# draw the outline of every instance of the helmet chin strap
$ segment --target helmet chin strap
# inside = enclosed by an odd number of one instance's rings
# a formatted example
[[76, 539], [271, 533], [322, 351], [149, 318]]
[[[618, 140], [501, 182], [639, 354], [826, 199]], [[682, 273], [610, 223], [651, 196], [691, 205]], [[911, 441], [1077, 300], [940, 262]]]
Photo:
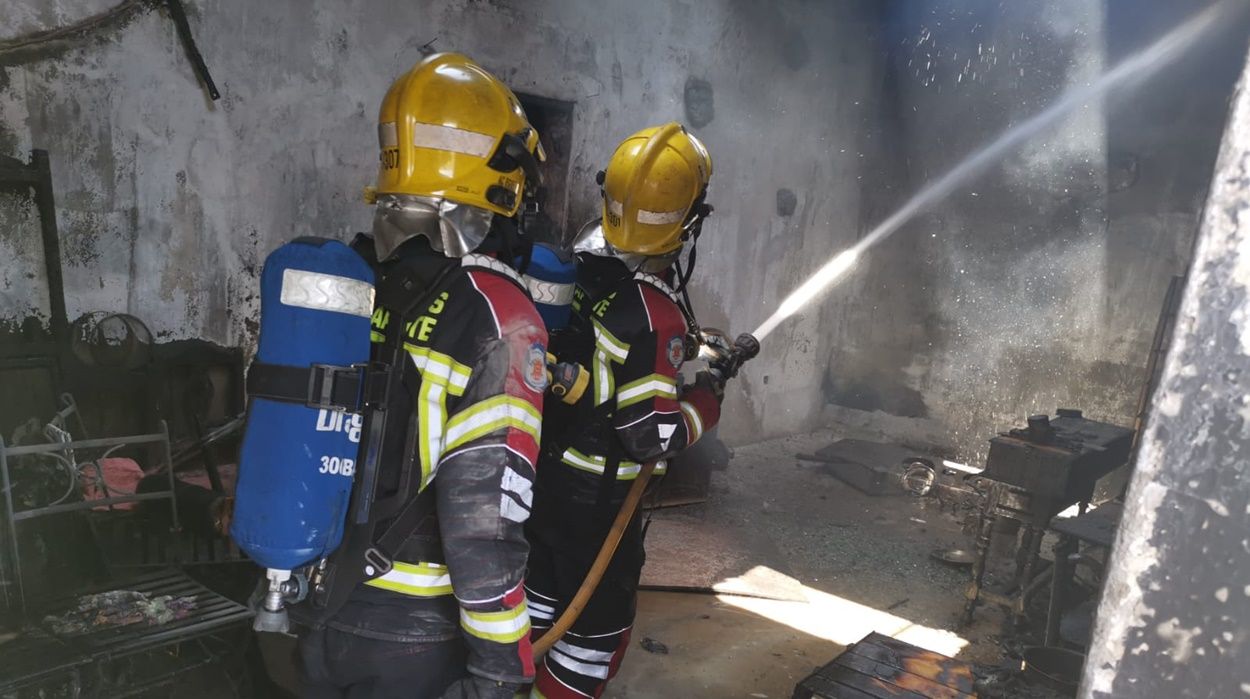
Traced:
[[487, 237], [477, 251], [485, 253], [495, 253], [500, 261], [515, 269], [519, 274], [524, 275], [529, 265], [532, 252], [532, 241], [525, 231], [524, 217], [519, 215], [511, 218], [496, 215], [493, 220]]
[[698, 331], [700, 327], [694, 314], [688, 291], [688, 285], [692, 277], [697, 260], [697, 243], [705, 220], [712, 212], [712, 207], [704, 202], [706, 195], [706, 188], [696, 200], [691, 209], [691, 216], [686, 226], [686, 231], [682, 238], [690, 240], [690, 249], [687, 259], [687, 263], [683, 271], [680, 258], [675, 261], [674, 268], [678, 283], [675, 291], [681, 295], [681, 301], [678, 305], [686, 319], [688, 325], [692, 331]]

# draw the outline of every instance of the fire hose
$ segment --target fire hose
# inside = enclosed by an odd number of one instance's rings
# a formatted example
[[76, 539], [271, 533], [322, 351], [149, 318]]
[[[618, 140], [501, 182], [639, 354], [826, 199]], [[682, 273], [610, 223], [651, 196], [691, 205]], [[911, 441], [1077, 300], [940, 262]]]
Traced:
[[656, 462], [649, 462], [642, 466], [629, 491], [586, 577], [571, 601], [549, 630], [533, 644], [533, 653], [536, 660], [548, 651], [569, 629], [579, 616], [597, 588], [618, 547], [626, 529], [638, 508], [647, 485], [656, 467]]
[[[648, 483], [656, 467], [655, 461], [643, 465], [626, 496], [599, 551], [579, 589], [551, 628], [533, 643], [533, 655], [536, 660], [546, 653], [573, 625], [591, 598], [613, 558], [627, 527], [637, 511]], [[722, 332], [705, 330], [700, 333], [700, 343], [704, 350], [704, 358], [709, 360], [709, 369], [721, 383], [736, 375], [742, 364], [759, 354], [759, 344], [755, 337], [744, 333], [731, 343]]]

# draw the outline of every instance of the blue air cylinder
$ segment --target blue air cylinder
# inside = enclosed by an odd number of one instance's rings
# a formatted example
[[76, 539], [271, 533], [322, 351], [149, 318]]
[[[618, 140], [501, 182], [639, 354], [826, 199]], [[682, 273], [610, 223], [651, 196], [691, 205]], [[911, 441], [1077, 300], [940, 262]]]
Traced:
[[[231, 536], [243, 552], [268, 571], [271, 596], [290, 576], [290, 571], [332, 553], [342, 539], [362, 428], [361, 415], [308, 406], [301, 402], [250, 397], [239, 464]], [[370, 353], [370, 324], [374, 295], [374, 274], [363, 258], [339, 241], [317, 238], [301, 238], [278, 248], [266, 258], [261, 277], [261, 323], [256, 363], [301, 368], [319, 364], [345, 367], [368, 362]]]
[[565, 328], [569, 322], [577, 272], [576, 262], [573, 257], [554, 247], [543, 243], [537, 243], [533, 246], [530, 262], [526, 270], [525, 281], [537, 309], [549, 332], [556, 332]]

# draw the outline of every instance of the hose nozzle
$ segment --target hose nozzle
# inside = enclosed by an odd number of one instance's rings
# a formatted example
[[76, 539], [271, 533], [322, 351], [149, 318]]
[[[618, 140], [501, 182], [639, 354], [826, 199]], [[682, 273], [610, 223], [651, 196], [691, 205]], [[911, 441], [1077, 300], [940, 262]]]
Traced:
[[735, 377], [743, 364], [758, 355], [760, 348], [759, 340], [749, 333], [740, 334], [731, 344], [723, 332], [712, 329], [703, 329], [699, 334], [699, 340], [701, 344], [700, 355], [708, 361], [709, 368], [722, 382]]

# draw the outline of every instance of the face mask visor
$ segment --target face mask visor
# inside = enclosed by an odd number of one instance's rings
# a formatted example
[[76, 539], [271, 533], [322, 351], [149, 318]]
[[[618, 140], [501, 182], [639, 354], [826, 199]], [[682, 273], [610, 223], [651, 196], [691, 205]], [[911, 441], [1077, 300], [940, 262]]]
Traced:
[[581, 229], [573, 242], [573, 252], [579, 254], [583, 253], [603, 257], [612, 257], [620, 260], [632, 271], [639, 271], [655, 274], [662, 273], [679, 260], [682, 251], [682, 247], [661, 255], [651, 256], [620, 251], [613, 247], [605, 238], [601, 220], [595, 219]]
[[488, 235], [495, 214], [486, 210], [444, 199], [407, 195], [379, 194], [375, 204], [373, 227], [376, 254], [379, 261], [386, 261], [401, 244], [414, 237], [423, 236], [428, 239], [432, 248], [448, 257], [457, 258], [465, 256], [478, 248]]

